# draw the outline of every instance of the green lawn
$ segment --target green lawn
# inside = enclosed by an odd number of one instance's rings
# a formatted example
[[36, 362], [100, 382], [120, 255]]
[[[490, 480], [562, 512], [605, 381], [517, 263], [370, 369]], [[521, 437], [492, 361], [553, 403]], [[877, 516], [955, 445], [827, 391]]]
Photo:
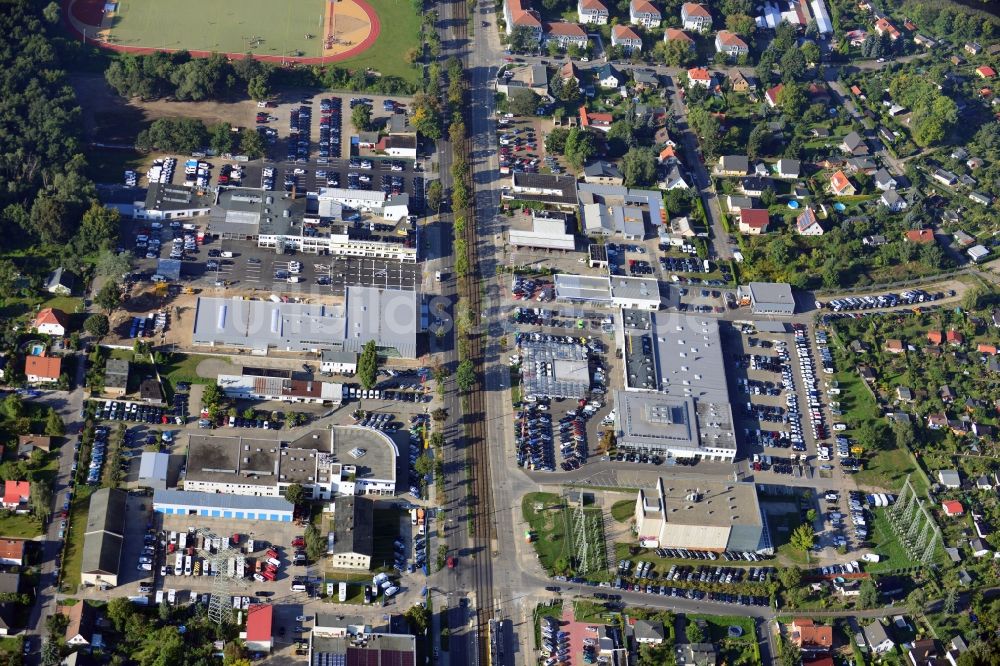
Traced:
[[611, 508], [610, 512], [613, 519], [619, 522], [625, 523], [630, 521], [633, 517], [635, 513], [635, 501], [626, 499], [614, 503]]
[[168, 398], [172, 397], [177, 383], [186, 382], [193, 384], [210, 384], [215, 382], [214, 378], [204, 378], [199, 376], [196, 371], [198, 363], [211, 357], [200, 355], [187, 355], [174, 353], [171, 357], [170, 361], [160, 366], [159, 370], [164, 381], [167, 385]]
[[880, 508], [874, 510], [873, 551], [882, 557], [879, 562], [865, 568], [869, 573], [888, 572], [903, 568], [916, 566], [920, 564], [910, 559], [885, 516], [885, 510]]
[[[743, 616], [722, 616], [691, 614], [685, 617], [690, 622], [697, 620], [704, 620], [708, 625], [710, 642], [716, 644], [722, 654], [721, 663], [733, 664], [744, 663], [761, 663], [759, 648], [756, 637], [754, 622], [751, 618]], [[743, 632], [739, 638], [729, 638], [728, 631], [729, 626], [739, 626]]]
[[0, 518], [0, 536], [30, 539], [42, 534], [42, 529], [40, 524], [33, 516], [26, 514], [11, 514], [7, 516]]
[[[549, 493], [529, 493], [522, 501], [522, 512], [534, 535], [534, 545], [541, 564], [547, 571], [552, 572], [556, 561], [563, 556], [569, 557], [572, 553], [572, 545], [568, 537], [568, 516], [563, 499], [557, 495]], [[536, 504], [542, 504], [541, 511], [536, 510]]]
[[417, 83], [419, 71], [406, 63], [402, 56], [411, 48], [418, 47], [420, 19], [409, 0], [365, 0], [378, 14], [381, 28], [379, 36], [372, 47], [358, 56], [337, 62], [336, 66], [350, 68], [372, 68], [380, 72], [384, 76], [397, 76], [411, 83]]
[[63, 560], [63, 567], [61, 571], [63, 592], [71, 594], [75, 593], [80, 583], [80, 573], [82, 565], [82, 555], [84, 535], [90, 498], [94, 488], [84, 485], [77, 485], [74, 490], [74, 495], [71, 505], [68, 528], [65, 540], [65, 550]]

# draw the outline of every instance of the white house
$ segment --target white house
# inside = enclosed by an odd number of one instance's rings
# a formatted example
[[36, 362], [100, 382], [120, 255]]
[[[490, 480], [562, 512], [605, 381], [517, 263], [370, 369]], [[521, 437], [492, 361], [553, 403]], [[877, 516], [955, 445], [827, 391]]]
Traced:
[[807, 207], [796, 219], [796, 230], [799, 235], [808, 236], [818, 236], [823, 235], [824, 231], [820, 225], [812, 208]]
[[688, 87], [701, 86], [705, 88], [710, 88], [712, 81], [712, 75], [707, 69], [701, 68], [692, 68], [687, 71], [688, 77]]
[[356, 373], [357, 369], [357, 353], [352, 351], [343, 351], [323, 350], [321, 353], [321, 372], [326, 373], [352, 375]]
[[631, 0], [630, 5], [630, 23], [641, 25], [648, 29], [657, 27], [661, 24], [662, 18], [660, 11], [648, 0]]
[[613, 26], [611, 33], [611, 40], [612, 46], [621, 46], [626, 53], [629, 54], [642, 50], [642, 38], [629, 26], [620, 24]]
[[586, 47], [588, 40], [587, 34], [581, 25], [575, 23], [561, 22], [548, 23], [544, 24], [543, 41], [547, 43], [553, 41], [557, 42], [562, 48], [566, 48], [574, 44], [580, 47]]
[[749, 46], [737, 35], [727, 30], [719, 30], [716, 36], [715, 45], [717, 53], [724, 53], [727, 57], [735, 59], [742, 55], [747, 55], [749, 52]]
[[599, 0], [578, 0], [578, 21], [582, 24], [593, 24], [602, 25], [607, 24], [609, 16], [609, 12], [606, 6]]
[[862, 628], [867, 643], [874, 654], [883, 654], [890, 651], [895, 647], [895, 643], [890, 639], [884, 627], [878, 619]]
[[684, 29], [700, 32], [705, 32], [710, 30], [712, 26], [712, 17], [707, 8], [702, 5], [695, 3], [684, 3], [681, 9], [681, 18]]
[[66, 327], [67, 321], [65, 313], [59, 310], [51, 308], [44, 308], [36, 316], [33, 322], [32, 327], [40, 333], [59, 337], [63, 337], [66, 333]]
[[600, 69], [597, 75], [599, 86], [604, 89], [616, 89], [622, 84], [624, 80], [622, 76], [618, 73], [616, 69], [609, 64], [605, 64]]

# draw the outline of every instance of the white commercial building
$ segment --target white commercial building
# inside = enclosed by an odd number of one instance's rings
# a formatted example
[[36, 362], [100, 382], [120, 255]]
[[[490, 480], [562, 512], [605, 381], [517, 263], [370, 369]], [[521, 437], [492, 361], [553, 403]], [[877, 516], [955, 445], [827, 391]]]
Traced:
[[556, 299], [561, 302], [581, 304], [591, 304], [654, 311], [660, 309], [662, 303], [660, 294], [658, 281], [654, 278], [645, 278], [618, 276], [605, 277], [595, 276], [584, 276], [568, 274], [557, 274], [553, 276]]

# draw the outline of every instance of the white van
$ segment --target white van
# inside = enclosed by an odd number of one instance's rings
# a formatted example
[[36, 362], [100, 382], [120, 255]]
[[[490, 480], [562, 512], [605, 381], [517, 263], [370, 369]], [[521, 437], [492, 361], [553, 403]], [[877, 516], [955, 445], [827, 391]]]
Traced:
[[435, 275], [435, 278], [437, 282], [441, 282], [442, 278], [442, 274], [441, 271], [437, 271]]
[[298, 276], [291, 276], [287, 278], [287, 282], [292, 284], [296, 284], [301, 282], [302, 279]]
[[226, 258], [232, 258], [235, 254], [231, 251], [222, 251], [221, 253], [221, 257]]

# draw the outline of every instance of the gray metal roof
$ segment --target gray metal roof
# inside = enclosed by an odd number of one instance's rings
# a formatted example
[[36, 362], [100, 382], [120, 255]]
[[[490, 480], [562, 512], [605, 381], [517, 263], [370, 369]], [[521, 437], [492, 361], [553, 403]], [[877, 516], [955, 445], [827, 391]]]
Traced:
[[209, 508], [293, 512], [293, 505], [282, 497], [263, 497], [196, 492], [167, 489], [154, 491], [154, 506], [163, 504]]
[[611, 303], [611, 286], [609, 277], [587, 276], [564, 274], [555, 274], [554, 279], [555, 292], [557, 300], [583, 301], [605, 303]]
[[166, 481], [169, 465], [169, 454], [165, 453], [147, 451], [142, 453], [140, 461], [140, 467], [138, 477], [140, 481], [147, 480]]
[[770, 304], [786, 306], [794, 306], [795, 303], [790, 284], [784, 283], [750, 282], [749, 286], [751, 297], [755, 304]]
[[415, 358], [417, 354], [417, 333], [423, 329], [422, 312], [416, 292], [352, 286], [347, 288], [347, 324], [343, 346], [345, 350], [360, 352], [367, 341], [374, 340], [381, 350], [390, 352], [395, 351], [400, 357]]
[[195, 345], [213, 345], [261, 349], [271, 347], [292, 351], [306, 351], [313, 348], [328, 348], [342, 342], [345, 336], [346, 318], [343, 307], [318, 304], [292, 303], [275, 303], [271, 301], [233, 298], [201, 297], [197, 300], [192, 340]]
[[525, 341], [520, 346], [523, 357], [521, 365], [523, 390], [524, 395], [546, 396], [556, 398], [570, 398], [577, 399], [583, 397], [590, 388], [589, 373], [585, 348], [577, 344]]
[[81, 569], [81, 573], [102, 573], [116, 576], [120, 566], [127, 498], [127, 493], [119, 489], [100, 489], [91, 496], [86, 527], [85, 527]]

